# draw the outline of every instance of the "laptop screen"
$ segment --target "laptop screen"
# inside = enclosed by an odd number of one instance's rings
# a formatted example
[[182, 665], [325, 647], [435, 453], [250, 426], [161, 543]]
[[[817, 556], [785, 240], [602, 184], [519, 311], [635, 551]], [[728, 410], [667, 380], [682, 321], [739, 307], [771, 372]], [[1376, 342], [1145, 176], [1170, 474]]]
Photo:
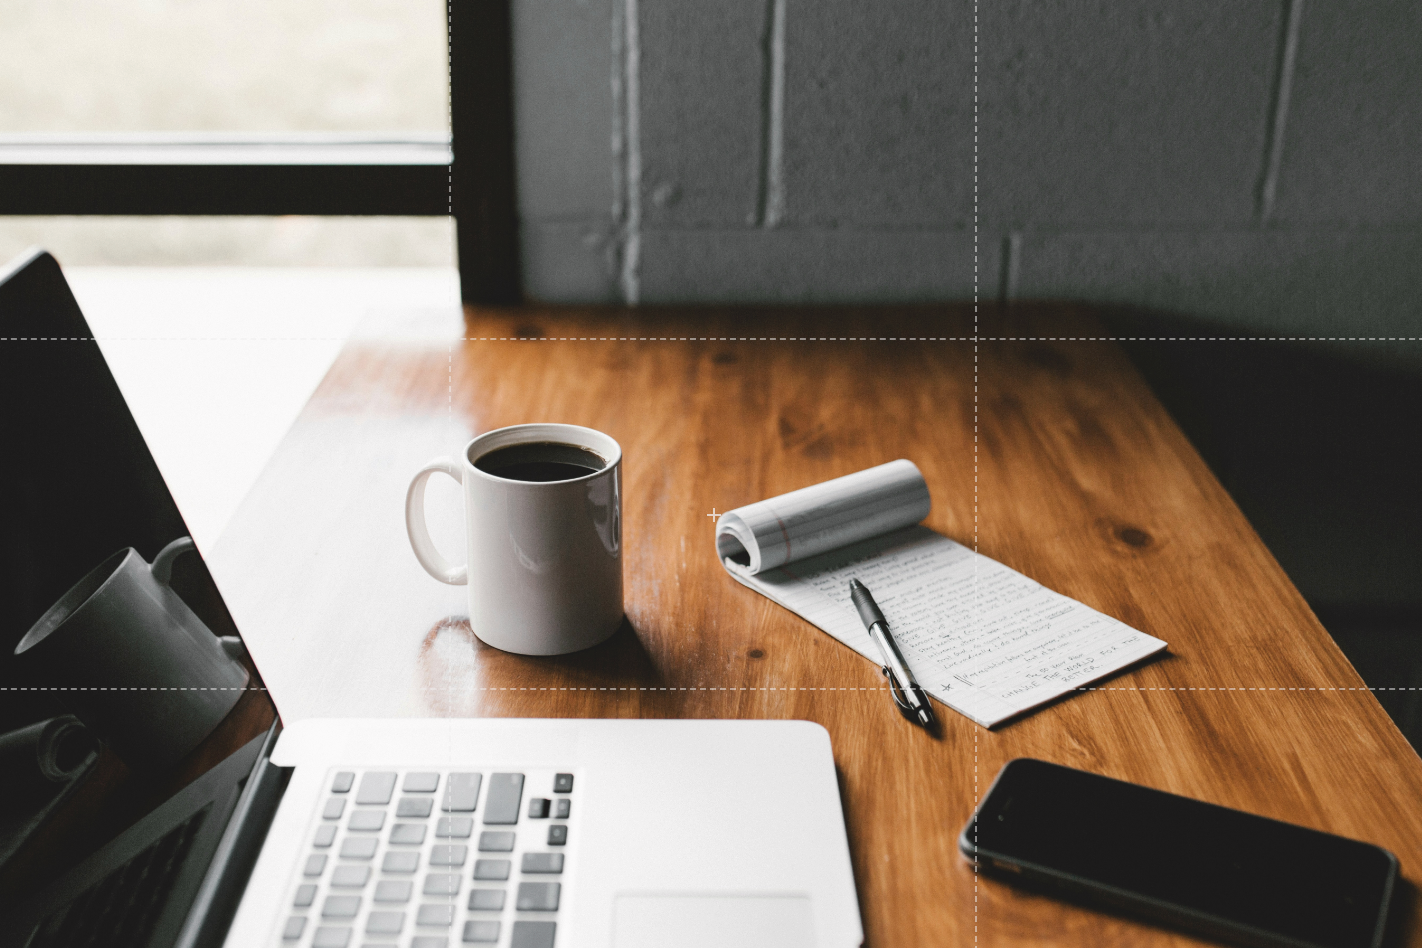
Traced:
[[276, 714], [224, 604], [54, 258], [39, 251], [0, 274], [0, 654], [0, 893], [38, 886], [79, 862], [270, 726]]

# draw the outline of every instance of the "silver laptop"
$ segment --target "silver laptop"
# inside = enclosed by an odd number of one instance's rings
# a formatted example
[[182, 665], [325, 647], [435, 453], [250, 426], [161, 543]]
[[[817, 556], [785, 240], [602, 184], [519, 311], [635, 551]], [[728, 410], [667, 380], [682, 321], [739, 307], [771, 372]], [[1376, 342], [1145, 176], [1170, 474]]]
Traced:
[[177, 557], [167, 582], [212, 648], [245, 666], [247, 681], [229, 710], [176, 761], [155, 751], [181, 729], [172, 716], [132, 729], [155, 706], [132, 697], [156, 693], [135, 685], [129, 668], [121, 692], [53, 663], [42, 667], [14, 650], [56, 607], [90, 573], [126, 547], [147, 562], [182, 543], [188, 532], [53, 257], [34, 251], [0, 275], [0, 501], [8, 512], [0, 522], [0, 753], [14, 778], [0, 783], [0, 946], [261, 946], [307, 948], [496, 946], [502, 948], [717, 946], [858, 946], [862, 932], [830, 742], [824, 729], [809, 722], [510, 719], [302, 720], [282, 726], [199, 554]]

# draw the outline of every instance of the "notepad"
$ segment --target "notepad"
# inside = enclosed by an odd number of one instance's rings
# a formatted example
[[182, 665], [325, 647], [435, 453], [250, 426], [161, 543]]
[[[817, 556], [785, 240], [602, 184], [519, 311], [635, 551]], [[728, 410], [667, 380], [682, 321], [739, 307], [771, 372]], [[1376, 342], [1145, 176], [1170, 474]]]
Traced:
[[1166, 649], [1167, 643], [1045, 587], [1026, 576], [920, 524], [931, 508], [927, 484], [912, 461], [899, 460], [733, 510], [719, 518], [716, 537], [717, 554], [731, 576], [805, 619], [878, 665], [883, 661], [850, 600], [847, 583], [856, 577], [871, 590], [920, 685], [932, 696], [981, 725], [989, 728]]

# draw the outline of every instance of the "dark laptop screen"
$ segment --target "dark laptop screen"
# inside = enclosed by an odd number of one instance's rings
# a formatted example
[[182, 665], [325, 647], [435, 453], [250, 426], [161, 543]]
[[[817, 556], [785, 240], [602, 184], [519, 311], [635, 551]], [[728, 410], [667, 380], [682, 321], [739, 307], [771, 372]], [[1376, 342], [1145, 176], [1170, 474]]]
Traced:
[[271, 725], [275, 713], [201, 557], [184, 539], [189, 533], [57, 264], [50, 255], [38, 252], [0, 276], [0, 667], [0, 894], [20, 884], [35, 885], [74, 864]]

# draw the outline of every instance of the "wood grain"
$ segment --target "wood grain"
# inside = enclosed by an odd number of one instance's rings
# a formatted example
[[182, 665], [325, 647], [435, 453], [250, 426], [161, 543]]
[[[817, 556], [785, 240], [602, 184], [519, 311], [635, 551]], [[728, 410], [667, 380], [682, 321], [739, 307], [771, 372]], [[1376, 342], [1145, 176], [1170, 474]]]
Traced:
[[[496, 716], [803, 718], [824, 724], [833, 738], [868, 945], [1195, 944], [1191, 938], [1021, 892], [977, 875], [957, 852], [956, 837], [999, 767], [1012, 757], [1033, 756], [1378, 843], [1397, 853], [1408, 881], [1422, 868], [1422, 763], [1377, 704], [1252, 529], [1114, 343], [1070, 340], [1102, 335], [1091, 313], [1054, 306], [974, 315], [970, 308], [794, 310], [607, 311], [572, 309], [469, 310], [465, 324], [385, 336], [370, 330], [346, 348], [208, 561], [284, 717], [390, 714]], [[809, 624], [729, 579], [714, 558], [712, 513], [900, 457], [919, 464], [934, 498], [927, 525], [1171, 644], [1168, 655], [991, 732], [947, 710], [937, 739], [905, 724], [892, 709], [875, 667]], [[403, 537], [402, 506], [406, 482], [430, 454], [455, 451], [472, 433], [535, 420], [595, 426], [623, 444], [626, 624], [608, 643], [573, 657], [532, 659], [499, 652], [475, 641], [464, 618], [462, 590], [440, 586], [416, 565]], [[1399, 942], [1421, 941], [1410, 900], [1400, 915]], [[451, 500], [434, 498], [431, 518], [459, 520]]]

